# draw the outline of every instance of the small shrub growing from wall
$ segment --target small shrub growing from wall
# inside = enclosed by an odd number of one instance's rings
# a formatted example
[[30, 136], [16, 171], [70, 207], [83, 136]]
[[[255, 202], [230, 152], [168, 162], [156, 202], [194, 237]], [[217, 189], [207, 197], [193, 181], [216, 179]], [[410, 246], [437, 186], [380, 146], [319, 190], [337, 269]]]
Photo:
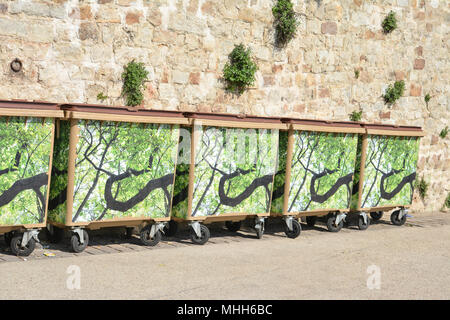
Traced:
[[393, 86], [391, 85], [387, 88], [385, 93], [383, 97], [384, 97], [385, 103], [392, 104], [396, 101], [403, 95], [405, 88], [405, 83], [402, 79], [401, 81], [396, 81]]
[[282, 46], [286, 45], [289, 41], [295, 37], [296, 31], [298, 24], [291, 0], [277, 0], [277, 2], [272, 9], [272, 11], [274, 18], [274, 23], [276, 34], [275, 33], [277, 45]]
[[382, 23], [383, 30], [386, 34], [390, 33], [397, 28], [397, 21], [395, 13], [392, 10], [385, 18]]
[[126, 97], [126, 106], [136, 106], [142, 103], [143, 97], [142, 89], [144, 89], [144, 84], [148, 76], [148, 72], [145, 68], [143, 63], [138, 63], [133, 60], [125, 66], [122, 74], [123, 84], [122, 95]]
[[431, 99], [431, 95], [428, 93], [427, 93], [424, 98], [424, 101], [426, 102], [427, 106], [428, 104]]
[[450, 194], [449, 192], [445, 201], [444, 205], [446, 208], [450, 208]]
[[444, 139], [444, 137], [445, 139], [447, 135], [449, 130], [448, 131], [448, 126], [445, 127], [445, 128], [441, 130], [440, 135], [440, 137]]
[[104, 92], [100, 92], [97, 96], [97, 100], [98, 100], [102, 102], [103, 102], [108, 98], [107, 96], [102, 93]]
[[429, 185], [425, 180], [423, 177], [419, 180], [420, 179], [416, 179], [415, 184], [415, 188], [417, 189], [422, 200], [424, 200], [426, 196]]
[[360, 121], [362, 116], [362, 110], [358, 111], [353, 111], [350, 115], [350, 120], [353, 121]]
[[251, 52], [250, 48], [246, 48], [243, 44], [238, 44], [229, 55], [229, 62], [226, 63], [223, 70], [224, 78], [227, 83], [227, 90], [232, 92], [236, 92], [240, 94], [244, 92], [244, 90], [253, 84], [255, 80], [255, 74], [258, 68], [256, 64], [253, 60], [251, 56]]

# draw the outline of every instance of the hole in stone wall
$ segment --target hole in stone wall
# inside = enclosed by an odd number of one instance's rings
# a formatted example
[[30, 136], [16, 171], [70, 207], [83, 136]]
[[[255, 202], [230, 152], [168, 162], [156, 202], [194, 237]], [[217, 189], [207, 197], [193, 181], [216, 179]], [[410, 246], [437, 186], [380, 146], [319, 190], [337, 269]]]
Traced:
[[11, 70], [15, 72], [16, 72], [16, 73], [21, 71], [23, 66], [22, 61], [17, 58], [13, 60], [10, 64]]

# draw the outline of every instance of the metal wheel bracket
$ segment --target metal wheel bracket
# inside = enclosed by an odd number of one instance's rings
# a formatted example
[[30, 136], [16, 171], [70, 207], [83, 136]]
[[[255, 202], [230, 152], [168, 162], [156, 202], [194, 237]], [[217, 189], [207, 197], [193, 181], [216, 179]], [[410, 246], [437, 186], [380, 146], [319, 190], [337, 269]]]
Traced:
[[402, 219], [405, 214], [406, 216], [409, 210], [405, 208], [401, 208], [399, 211], [398, 218], [398, 220], [401, 220]]
[[79, 238], [80, 244], [84, 244], [84, 234], [83, 230], [85, 229], [79, 228], [75, 228], [71, 230], [73, 231], [73, 232], [79, 236]]
[[285, 222], [290, 232], [291, 231], [292, 233], [293, 229], [293, 218], [294, 220], [293, 216], [289, 216], [285, 217]]
[[336, 214], [336, 218], [335, 222], [336, 226], [339, 225], [341, 221], [345, 221], [346, 219], [347, 214], [345, 213], [338, 213]]
[[264, 230], [264, 223], [265, 219], [266, 218], [262, 217], [257, 216], [255, 219], [255, 228], [256, 230], [261, 229], [263, 232]]
[[198, 221], [194, 221], [189, 224], [190, 225], [197, 236], [199, 238], [201, 238], [201, 226], [199, 222]]
[[368, 223], [368, 216], [366, 212], [359, 212], [359, 214], [362, 218], [363, 217], [364, 224], [367, 225]]
[[21, 247], [25, 247], [29, 242], [33, 237], [38, 243], [39, 241], [39, 237], [38, 239], [39, 231], [41, 230], [36, 229], [32, 229], [30, 230], [26, 230], [23, 235], [21, 243]]
[[150, 238], [153, 238], [158, 230], [164, 233], [164, 231], [163, 230], [166, 224], [159, 222], [161, 223], [156, 223], [152, 224], [150, 231]]

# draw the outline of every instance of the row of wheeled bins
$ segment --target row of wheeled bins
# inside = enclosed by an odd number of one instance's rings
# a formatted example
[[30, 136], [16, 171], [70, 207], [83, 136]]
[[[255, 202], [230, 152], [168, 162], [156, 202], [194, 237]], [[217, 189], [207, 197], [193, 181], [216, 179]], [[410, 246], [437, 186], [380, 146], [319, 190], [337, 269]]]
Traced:
[[394, 225], [404, 225], [412, 201], [420, 138], [424, 134], [420, 127], [282, 118], [273, 118], [211, 113], [190, 113], [80, 104], [62, 104], [13, 100], [0, 102], [0, 232], [15, 255], [29, 255], [34, 249], [40, 231], [44, 228], [52, 241], [60, 241], [64, 234], [70, 233], [70, 246], [74, 252], [82, 252], [89, 243], [88, 231], [108, 227], [125, 227], [130, 234], [137, 227], [143, 244], [153, 246], [161, 240], [162, 233], [174, 236], [179, 222], [189, 222], [192, 241], [197, 244], [206, 244], [211, 234], [206, 225], [213, 222], [224, 222], [230, 231], [238, 231], [243, 220], [252, 222], [258, 238], [263, 237], [265, 221], [269, 216], [284, 217], [286, 236], [296, 238], [301, 232], [300, 218], [313, 227], [318, 218], [324, 220], [329, 231], [337, 232], [346, 224], [355, 224], [362, 230], [367, 229], [371, 220], [379, 220], [385, 211], [393, 211], [390, 218]]

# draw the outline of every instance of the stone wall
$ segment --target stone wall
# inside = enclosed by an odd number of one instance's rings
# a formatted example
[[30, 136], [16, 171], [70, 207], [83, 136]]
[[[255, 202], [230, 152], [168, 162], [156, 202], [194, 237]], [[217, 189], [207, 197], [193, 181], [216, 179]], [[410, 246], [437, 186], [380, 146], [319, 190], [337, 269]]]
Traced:
[[[449, 122], [449, 44], [450, 2], [443, 0], [293, 0], [300, 22], [297, 37], [284, 49], [274, 48], [273, 17], [271, 11], [274, 0], [30, 0], [10, 1], [0, 0], [0, 98], [99, 103], [96, 98], [100, 92], [108, 96], [107, 104], [123, 104], [121, 93], [121, 75], [124, 65], [134, 58], [145, 63], [150, 75], [146, 88], [144, 106], [149, 108], [241, 113], [260, 115], [347, 120], [350, 111], [363, 109], [363, 121], [416, 125], [423, 127], [427, 135], [422, 139], [418, 173], [431, 183], [425, 203], [416, 194], [413, 207], [418, 211], [440, 210], [450, 189], [449, 137], [441, 139], [438, 134]], [[221, 78], [223, 67], [234, 45], [241, 43], [250, 46], [259, 68], [255, 85], [239, 97], [226, 92]], [[397, 79], [406, 80], [406, 93], [396, 104], [390, 107], [384, 104], [382, 96], [386, 87]], [[380, 23], [391, 9], [397, 13], [399, 27], [392, 34], [384, 35]], [[23, 61], [23, 72], [13, 73], [9, 64], [15, 57]], [[433, 96], [427, 108], [423, 96], [428, 93]], [[355, 79], [355, 70], [360, 70], [360, 77]]]

